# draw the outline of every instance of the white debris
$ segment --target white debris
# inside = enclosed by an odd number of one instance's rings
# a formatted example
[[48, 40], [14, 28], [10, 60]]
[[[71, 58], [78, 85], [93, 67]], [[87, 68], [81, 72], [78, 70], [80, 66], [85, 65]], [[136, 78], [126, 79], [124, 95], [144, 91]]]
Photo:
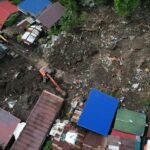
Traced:
[[148, 140], [147, 145], [147, 146], [146, 150], [150, 150], [150, 140]]
[[8, 101], [8, 105], [10, 109], [14, 108], [14, 107], [17, 102], [17, 100], [10, 100], [12, 101]]
[[57, 119], [55, 124], [53, 126], [49, 134], [50, 135], [54, 137], [57, 141], [60, 141], [61, 137], [62, 134], [67, 123], [68, 125], [69, 121], [67, 120], [65, 120], [61, 123], [59, 119]]
[[21, 72], [17, 72], [16, 74], [15, 72], [14, 78], [16, 79], [20, 73]]
[[65, 139], [65, 141], [71, 144], [75, 145], [75, 143], [77, 139], [78, 134], [77, 133], [73, 131], [68, 131], [70, 132], [67, 132]]
[[108, 148], [108, 150], [119, 150], [119, 146], [111, 145], [109, 145]]
[[29, 71], [32, 70], [33, 66], [28, 66], [27, 68]]
[[137, 89], [139, 87], [139, 83], [136, 83], [132, 85], [133, 90], [134, 89]]
[[15, 138], [15, 140], [17, 140], [22, 131], [26, 125], [26, 123], [24, 122], [20, 123], [19, 123], [13, 133], [13, 134]]

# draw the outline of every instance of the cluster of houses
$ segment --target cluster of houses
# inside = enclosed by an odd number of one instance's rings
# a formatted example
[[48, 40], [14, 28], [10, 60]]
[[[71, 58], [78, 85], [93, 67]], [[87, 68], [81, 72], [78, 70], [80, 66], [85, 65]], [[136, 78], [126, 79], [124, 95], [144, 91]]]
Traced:
[[92, 88], [86, 101], [84, 102], [77, 98], [74, 99], [71, 104], [71, 114], [69, 118], [65, 119], [59, 119], [59, 114], [61, 110], [65, 100], [45, 90], [42, 93], [27, 120], [26, 123], [21, 123], [20, 124], [21, 120], [13, 116], [4, 110], [0, 109], [0, 143], [3, 149], [8, 148], [12, 150], [38, 150], [42, 148], [43, 144], [46, 139], [52, 141], [51, 149], [54, 150], [142, 150], [149, 150], [150, 146], [150, 125], [148, 130], [146, 119], [146, 115], [144, 113], [133, 111], [123, 108], [119, 106], [120, 101], [100, 91]]
[[18, 12], [24, 15], [24, 17], [17, 25], [18, 28], [26, 30], [26, 32], [22, 35], [22, 39], [24, 42], [25, 43], [29, 45], [34, 43], [34, 42], [37, 38], [42, 30], [43, 29], [47, 29], [51, 28], [54, 24], [58, 22], [58, 21], [62, 16], [63, 15], [65, 10], [63, 6], [58, 2], [53, 3], [49, 0], [28, 0], [24, 0], [19, 4], [17, 6], [11, 3], [11, 2], [7, 0], [4, 0], [0, 1], [0, 29], [2, 29], [11, 16], [18, 13]]

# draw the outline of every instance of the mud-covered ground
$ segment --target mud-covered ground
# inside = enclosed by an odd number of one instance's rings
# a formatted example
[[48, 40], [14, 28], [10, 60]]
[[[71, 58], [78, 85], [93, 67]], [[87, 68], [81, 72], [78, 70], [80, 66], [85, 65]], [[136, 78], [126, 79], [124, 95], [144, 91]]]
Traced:
[[[144, 110], [149, 109], [148, 105], [150, 100], [150, 17], [150, 13], [145, 11], [135, 15], [131, 20], [118, 17], [111, 8], [107, 7], [89, 11], [89, 17], [86, 24], [82, 27], [60, 39], [53, 48], [42, 49], [43, 53], [43, 58], [53, 67], [62, 70], [64, 73], [63, 77], [64, 81], [63, 86], [67, 86], [68, 96], [65, 100], [69, 102], [75, 97], [80, 95], [82, 99], [86, 99], [90, 88], [96, 88], [105, 92], [119, 99], [124, 99], [124, 107], [134, 110]], [[50, 82], [44, 83], [37, 70], [30, 67], [31, 65], [20, 56], [17, 58], [13, 58], [7, 57], [0, 62], [0, 106], [12, 112], [23, 120], [25, 120], [38, 98], [43, 89], [47, 89], [51, 92], [55, 93], [56, 91]], [[15, 107], [12, 109], [8, 109], [8, 100], [17, 100]], [[34, 58], [35, 49], [32, 53]]]

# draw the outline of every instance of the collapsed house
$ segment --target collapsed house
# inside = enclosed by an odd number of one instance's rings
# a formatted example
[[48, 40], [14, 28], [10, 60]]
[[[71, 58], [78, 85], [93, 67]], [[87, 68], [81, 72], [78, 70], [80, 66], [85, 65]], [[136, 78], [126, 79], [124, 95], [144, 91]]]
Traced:
[[42, 31], [42, 26], [40, 25], [32, 25], [32, 27], [31, 25], [23, 35], [22, 38], [23, 42], [27, 44], [28, 45], [33, 44], [39, 35]]

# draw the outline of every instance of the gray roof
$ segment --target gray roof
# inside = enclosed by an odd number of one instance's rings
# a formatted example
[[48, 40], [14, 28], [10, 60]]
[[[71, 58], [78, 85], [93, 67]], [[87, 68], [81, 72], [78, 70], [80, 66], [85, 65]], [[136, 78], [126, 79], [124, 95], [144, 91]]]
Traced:
[[45, 27], [49, 28], [55, 24], [61, 17], [64, 13], [64, 7], [58, 2], [57, 2], [53, 4], [48, 6], [37, 18]]

